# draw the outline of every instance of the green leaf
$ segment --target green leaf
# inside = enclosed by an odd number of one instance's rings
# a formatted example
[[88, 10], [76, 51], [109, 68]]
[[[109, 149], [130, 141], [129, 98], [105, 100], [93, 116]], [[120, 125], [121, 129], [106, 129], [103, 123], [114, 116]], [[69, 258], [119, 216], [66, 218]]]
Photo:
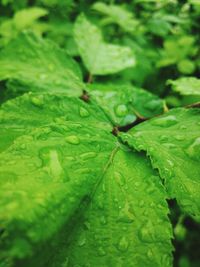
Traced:
[[23, 9], [15, 13], [13, 20], [13, 22], [18, 30], [24, 29], [25, 28], [33, 23], [39, 18], [48, 14], [48, 12], [46, 9], [39, 7], [31, 7], [33, 8]]
[[193, 216], [198, 220], [200, 219], [200, 197], [199, 193], [200, 189], [199, 177], [200, 169], [200, 109], [186, 109], [180, 108], [178, 109], [174, 109], [162, 116], [150, 120], [135, 127], [127, 134], [121, 134], [122, 140], [139, 151], [143, 150], [147, 152], [151, 159], [153, 167], [158, 169], [161, 177], [164, 181], [166, 187], [170, 198], [176, 198], [183, 211]]
[[3, 104], [0, 110], [0, 151], [2, 151], [9, 147], [17, 137], [22, 135], [37, 127], [43, 126], [47, 125], [51, 123], [60, 123], [60, 124], [75, 120], [77, 122], [93, 125], [93, 124], [100, 128], [108, 129], [108, 132], [112, 130], [111, 126], [106, 117], [99, 107], [92, 103], [88, 104], [78, 99], [70, 98], [64, 95], [57, 95], [59, 96], [44, 94], [46, 95], [29, 93], [11, 100], [10, 100]]
[[89, 84], [87, 87], [92, 98], [96, 100], [98, 104], [104, 111], [108, 116], [114, 125], [124, 126], [133, 122], [136, 120], [137, 114], [141, 117], [148, 118], [163, 113], [164, 109], [164, 101], [158, 98], [158, 97], [143, 89], [135, 87], [129, 85], [105, 84], [99, 84]]
[[14, 14], [13, 18], [9, 19], [7, 19], [1, 23], [0, 27], [1, 43], [3, 43], [3, 45], [6, 45], [9, 41], [17, 36], [21, 31], [26, 29], [30, 29], [36, 33], [37, 34], [41, 35], [44, 31], [48, 29], [48, 27], [47, 23], [38, 21], [39, 18], [44, 16], [48, 14], [48, 12], [46, 9], [39, 7], [32, 7], [30, 8], [22, 9], [18, 11]]
[[[77, 263], [76, 254], [80, 246], [80, 240], [76, 246], [77, 235], [80, 225], [84, 223], [82, 215], [86, 214], [95, 228], [98, 220], [92, 222], [93, 208], [96, 214], [98, 206], [96, 202], [103, 197], [108, 204], [113, 193], [113, 205], [118, 205], [117, 209], [110, 214], [112, 222], [109, 227], [106, 235], [112, 232], [117, 236], [110, 240], [107, 252], [111, 249], [119, 256], [126, 251], [138, 250], [133, 262], [139, 267], [142, 262], [154, 263], [158, 266], [162, 266], [163, 261], [167, 261], [167, 266], [171, 266], [171, 227], [167, 217], [168, 209], [165, 201], [166, 197], [158, 178], [144, 158], [126, 151], [117, 152], [119, 147], [114, 136], [110, 134], [110, 124], [101, 110], [93, 104], [87, 104], [80, 100], [66, 97], [49, 95], [37, 95], [29, 93], [3, 104], [0, 115], [1, 121], [1, 128], [7, 131], [4, 136], [11, 134], [14, 138], [0, 154], [0, 211], [0, 225], [3, 230], [0, 241], [0, 262], [8, 261], [11, 267], [13, 262], [16, 266], [50, 266], [51, 262], [56, 266], [57, 261], [63, 260], [63, 251], [68, 247], [73, 262]], [[96, 247], [97, 257], [91, 258], [91, 262], [96, 260], [96, 266], [102, 266], [99, 259], [103, 250]], [[90, 246], [94, 247], [97, 243], [92, 230], [86, 232], [91, 238]], [[104, 212], [100, 210], [97, 215], [103, 212], [102, 216], [108, 213], [111, 207], [108, 205]], [[152, 206], [151, 214], [146, 219], [148, 205]], [[128, 230], [125, 236], [123, 229], [119, 232], [123, 224]], [[156, 244], [164, 242], [164, 244], [161, 251]], [[109, 253], [106, 258], [101, 260], [106, 263], [110, 257]], [[113, 265], [118, 262], [117, 258], [112, 258]], [[145, 191], [149, 201], [143, 199]], [[120, 167], [124, 167], [124, 174], [119, 171]], [[105, 189], [101, 184], [105, 182]], [[143, 180], [147, 183], [140, 184]], [[125, 190], [130, 190], [128, 195]], [[104, 231], [104, 227], [98, 230]], [[142, 255], [145, 249], [146, 255]], [[129, 238], [132, 232], [133, 237]], [[118, 195], [119, 199], [115, 200]]]
[[82, 89], [84, 89], [84, 85], [81, 80], [82, 79], [80, 70], [75, 61], [62, 50], [52, 43], [34, 35], [25, 33], [20, 35], [14, 40], [9, 43], [0, 53], [0, 80], [12, 80], [12, 86], [10, 86], [11, 90], [17, 90], [21, 92], [32, 91], [39, 92], [44, 91], [42, 92], [60, 93], [70, 95], [81, 95]]
[[70, 239], [69, 246], [67, 243], [63, 244], [63, 249], [59, 251], [55, 254], [55, 258], [51, 267], [61, 266], [65, 266], [67, 260], [69, 266], [94, 266], [98, 267], [115, 266], [127, 266], [132, 267], [147, 266], [151, 267], [164, 266], [172, 266], [172, 260], [171, 253], [172, 247], [170, 239], [172, 236], [172, 232], [169, 220], [167, 215], [168, 209], [165, 199], [166, 196], [158, 177], [150, 166], [148, 160], [138, 154], [118, 149], [113, 156], [112, 161], [94, 194], [90, 206], [84, 214], [82, 220], [77, 222], [76, 229]]
[[194, 77], [183, 77], [176, 80], [168, 80], [167, 84], [168, 84], [172, 85], [172, 89], [176, 92], [180, 93], [182, 95], [200, 95], [200, 79], [198, 79]]
[[134, 18], [133, 13], [132, 13], [125, 9], [121, 6], [115, 5], [108, 5], [102, 2], [97, 2], [91, 7], [95, 10], [107, 16], [106, 20], [106, 24], [112, 23], [116, 23], [117, 24], [123, 29], [128, 32], [134, 32], [139, 24], [139, 21]]
[[75, 23], [74, 30], [74, 37], [79, 50], [79, 52], [83, 60], [86, 67], [91, 74], [99, 75], [112, 74], [120, 71], [126, 68], [131, 67], [135, 65], [135, 59], [130, 48], [117, 45], [109, 44], [105, 43], [102, 36], [101, 32], [98, 27], [90, 23], [82, 13], [78, 17]]
[[[37, 266], [46, 266], [48, 260], [55, 249], [56, 236], [62, 229], [72, 218], [73, 214], [79, 212], [79, 208], [87, 206], [91, 193], [99, 180], [109, 159], [111, 153], [115, 146], [115, 140], [113, 136], [107, 134], [107, 131], [97, 128], [74, 122], [67, 122], [61, 124], [57, 123], [35, 129], [27, 134], [17, 138], [12, 146], [0, 154], [0, 184], [0, 193], [1, 197], [0, 202], [0, 224], [4, 231], [0, 241], [0, 261], [5, 258], [15, 262], [16, 266], [36, 266], [33, 261], [26, 258], [37, 258]], [[45, 248], [46, 246], [53, 251], [47, 254]]]

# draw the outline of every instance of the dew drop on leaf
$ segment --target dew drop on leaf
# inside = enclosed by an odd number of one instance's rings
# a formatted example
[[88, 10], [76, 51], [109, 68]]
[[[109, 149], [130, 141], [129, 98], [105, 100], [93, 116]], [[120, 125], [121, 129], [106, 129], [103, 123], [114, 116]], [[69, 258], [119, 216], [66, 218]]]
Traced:
[[180, 130], [184, 130], [188, 128], [184, 125], [181, 125], [180, 128]]
[[196, 160], [200, 160], [200, 137], [196, 138], [186, 151], [187, 154], [191, 159]]
[[151, 111], [154, 111], [158, 106], [159, 108], [160, 102], [160, 100], [150, 100], [152, 101], [148, 101], [144, 106], [146, 108]]
[[127, 202], [124, 207], [121, 210], [121, 207], [118, 208], [120, 208], [119, 215], [117, 220], [118, 222], [131, 223], [133, 222], [135, 218], [133, 214], [134, 213], [131, 213], [129, 204]]
[[31, 103], [37, 107], [42, 107], [44, 105], [43, 98], [39, 97], [31, 97]]
[[74, 145], [78, 145], [80, 142], [80, 141], [79, 137], [75, 135], [73, 135], [65, 137], [65, 141], [69, 143]]
[[141, 241], [148, 242], [153, 242], [153, 240], [152, 240], [150, 232], [147, 225], [144, 225], [139, 231], [139, 239], [140, 237]]
[[124, 176], [120, 173], [119, 172], [115, 172], [114, 175], [115, 178], [118, 184], [121, 186], [125, 185], [126, 181]]
[[150, 260], [154, 259], [154, 256], [152, 250], [149, 249], [147, 252], [147, 256]]
[[132, 123], [136, 120], [136, 116], [133, 114], [129, 114], [125, 116], [121, 123], [122, 125], [126, 125]]
[[175, 138], [177, 141], [183, 141], [184, 140], [184, 136], [180, 135], [176, 135]]
[[122, 104], [120, 105], [118, 105], [115, 109], [116, 115], [120, 117], [122, 117], [126, 115], [127, 113], [127, 109], [126, 105]]
[[129, 246], [129, 242], [125, 236], [124, 236], [122, 237], [121, 237], [117, 245], [118, 250], [122, 251], [123, 252], [127, 251], [127, 250]]
[[177, 118], [173, 115], [169, 115], [171, 116], [168, 116], [160, 118], [156, 118], [156, 119], [151, 121], [151, 124], [157, 126], [164, 127], [168, 127], [176, 124], [177, 122]]
[[86, 239], [84, 235], [80, 236], [80, 237], [78, 241], [78, 246], [82, 247], [83, 246], [85, 245], [86, 241]]
[[100, 219], [101, 224], [104, 225], [107, 223], [105, 216], [101, 216]]
[[160, 138], [161, 143], [162, 142], [167, 141], [169, 137], [165, 135], [161, 135]]
[[80, 107], [80, 111], [78, 112], [80, 112], [80, 116], [83, 117], [88, 117], [90, 114], [88, 110], [82, 107]]
[[101, 256], [105, 256], [106, 254], [105, 250], [101, 247], [99, 247], [98, 250], [98, 255]]

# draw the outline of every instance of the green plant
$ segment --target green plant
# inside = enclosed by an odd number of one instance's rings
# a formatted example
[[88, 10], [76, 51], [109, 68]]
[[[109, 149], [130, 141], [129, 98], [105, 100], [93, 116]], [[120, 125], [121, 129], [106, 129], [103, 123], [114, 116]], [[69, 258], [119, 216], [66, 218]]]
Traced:
[[[9, 32], [9, 41], [2, 42], [0, 53], [0, 199], [0, 267], [106, 267], [110, 266], [125, 267], [169, 267], [173, 265], [174, 241], [182, 243], [189, 239], [188, 244], [192, 243], [184, 219], [188, 218], [198, 225], [200, 218], [200, 114], [199, 103], [168, 109], [166, 102], [157, 95], [140, 87], [151, 72], [154, 78], [161, 72], [161, 62], [170, 60], [165, 67], [178, 64], [176, 58], [171, 59], [169, 54], [181, 55], [181, 60], [192, 60], [192, 56], [198, 56], [195, 37], [183, 54], [178, 44], [167, 36], [175, 29], [179, 29], [186, 40], [191, 39], [183, 22], [188, 18], [188, 13], [182, 8], [178, 19], [168, 16], [172, 6], [178, 10], [179, 6], [176, 1], [150, 1], [136, 1], [132, 4], [118, 5], [97, 2], [92, 5], [92, 12], [100, 13], [99, 21], [94, 13], [90, 16], [83, 15], [82, 0], [79, 6], [67, 0], [69, 14], [73, 8], [78, 15], [75, 22], [67, 21], [74, 28], [66, 34], [61, 27], [64, 2], [55, 0], [50, 2], [46, 1], [35, 1], [41, 3], [41, 8], [30, 7], [24, 2], [23, 10], [17, 7], [17, 3], [13, 4], [13, 10], [18, 10], [9, 23], [13, 24], [17, 15], [28, 10], [45, 11], [32, 19], [26, 17], [21, 28], [13, 34]], [[167, 83], [174, 90], [167, 96], [181, 102], [183, 96], [199, 97], [199, 79], [195, 77], [166, 77], [158, 84]], [[41, 15], [47, 15], [46, 21], [39, 22], [46, 25], [46, 38], [42, 37], [42, 32], [33, 30]], [[154, 35], [164, 38], [164, 51], [160, 46], [155, 52], [153, 40]], [[181, 267], [189, 266], [191, 260], [183, 252], [177, 265]], [[188, 1], [189, 5], [195, 6], [194, 18], [198, 12], [198, 4], [194, 1]], [[140, 15], [135, 17], [127, 7], [140, 10]], [[59, 18], [51, 9], [52, 5], [58, 8]], [[11, 5], [12, 1], [3, 1], [2, 5], [6, 10], [6, 5]], [[164, 25], [160, 31], [155, 30], [159, 23]], [[64, 40], [66, 36], [72, 41], [71, 46]], [[144, 28], [144, 19], [149, 20], [149, 25]], [[192, 267], [198, 266], [199, 260], [194, 260]], [[132, 29], [133, 24], [138, 30], [136, 35]], [[69, 54], [77, 56], [78, 64]], [[173, 40], [179, 39], [180, 35], [174, 34]], [[176, 48], [172, 51], [168, 49], [171, 45]], [[150, 70], [148, 66], [154, 66], [155, 70]], [[111, 38], [116, 28], [115, 38]], [[171, 206], [176, 200], [177, 206]], [[154, 12], [151, 17], [149, 11]], [[198, 70], [197, 60], [195, 65]]]

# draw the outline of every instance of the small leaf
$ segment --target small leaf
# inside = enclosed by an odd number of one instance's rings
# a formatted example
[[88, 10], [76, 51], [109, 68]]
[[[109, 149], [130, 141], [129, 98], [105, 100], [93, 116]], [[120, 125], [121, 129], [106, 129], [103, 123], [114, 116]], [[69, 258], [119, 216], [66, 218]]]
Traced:
[[97, 2], [91, 7], [95, 10], [107, 16], [106, 23], [115, 23], [119, 25], [123, 29], [128, 32], [134, 32], [136, 28], [139, 24], [139, 21], [134, 18], [133, 13], [132, 13], [125, 9], [121, 6], [117, 5], [108, 5], [102, 2]]
[[176, 80], [168, 80], [168, 82], [167, 83], [171, 85], [173, 90], [181, 94], [182, 95], [200, 95], [200, 79], [193, 77], [183, 77]]
[[112, 74], [120, 71], [126, 68], [131, 67], [135, 65], [135, 59], [130, 48], [112, 44], [108, 44], [103, 41], [102, 35], [98, 27], [90, 23], [82, 13], [77, 19], [75, 23], [74, 30], [74, 37], [79, 50], [79, 52], [83, 60], [85, 65], [90, 73], [95, 75], [99, 75]]
[[31, 8], [23, 9], [15, 13], [13, 20], [13, 22], [15, 26], [18, 30], [20, 30], [24, 29], [29, 26], [33, 23], [39, 18], [48, 14], [48, 12], [46, 9], [39, 7], [33, 7]]
[[128, 134], [121, 134], [122, 140], [139, 151], [143, 150], [147, 152], [151, 159], [153, 167], [158, 169], [161, 177], [164, 181], [166, 187], [170, 198], [176, 198], [184, 212], [193, 216], [198, 220], [200, 219], [200, 185], [199, 181], [200, 167], [200, 109], [186, 109], [180, 108], [178, 109], [174, 109], [162, 116], [152, 119], [133, 128], [131, 130]]

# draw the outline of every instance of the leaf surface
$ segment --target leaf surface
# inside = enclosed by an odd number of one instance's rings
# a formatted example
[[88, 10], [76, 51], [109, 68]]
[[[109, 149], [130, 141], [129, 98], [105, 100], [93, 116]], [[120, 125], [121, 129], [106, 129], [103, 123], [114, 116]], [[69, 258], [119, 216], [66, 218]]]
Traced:
[[78, 16], [78, 17], [75, 23], [74, 30], [74, 37], [79, 50], [81, 56], [85, 65], [90, 73], [95, 75], [99, 75], [112, 74], [120, 71], [126, 68], [131, 67], [135, 65], [135, 59], [130, 48], [112, 44], [105, 43], [102, 36], [101, 32], [98, 27], [89, 22], [83, 14]]
[[0, 134], [0, 152], [10, 146], [17, 137], [29, 132], [32, 129], [42, 126], [46, 126], [52, 123], [65, 123], [70, 121], [74, 121], [91, 125], [111, 131], [112, 129], [111, 125], [104, 114], [98, 106], [93, 103], [87, 103], [87, 104], [79, 99], [75, 99], [64, 95], [58, 95], [58, 96], [46, 94], [45, 95], [41, 94], [28, 93], [14, 99], [10, 100], [3, 104], [0, 110], [0, 125], [1, 129]]
[[80, 96], [83, 89], [84, 89], [84, 85], [81, 80], [82, 79], [80, 69], [74, 60], [63, 50], [62, 50], [52, 43], [34, 35], [25, 33], [19, 35], [16, 39], [10, 42], [0, 53], [0, 80], [5, 80], [9, 79], [11, 83], [10, 87], [11, 91], [27, 92], [28, 91], [43, 92], [61, 93], [74, 96]]
[[199, 184], [200, 173], [200, 109], [188, 109], [180, 108], [178, 109], [174, 109], [162, 116], [152, 119], [133, 128], [132, 128], [128, 134], [121, 134], [122, 140], [139, 151], [144, 150], [150, 156], [153, 166], [158, 169], [161, 177], [164, 181], [166, 187], [169, 194], [170, 198], [176, 198], [183, 211], [195, 217], [199, 220], [200, 218], [200, 182]]
[[46, 260], [50, 257], [50, 253], [45, 254], [42, 248], [48, 246], [53, 248], [56, 241], [56, 236], [63, 226], [66, 225], [74, 213], [78, 212], [79, 206], [85, 206], [90, 198], [90, 194], [100, 178], [109, 159], [110, 154], [115, 146], [115, 139], [104, 130], [99, 133], [99, 128], [84, 126], [84, 124], [68, 122], [64, 124], [54, 124], [44, 127], [38, 128], [16, 139], [13, 145], [0, 154], [0, 179], [1, 183], [0, 190], [0, 224], [4, 231], [0, 241], [1, 259], [8, 259], [15, 262], [19, 266], [36, 266], [31, 258], [30, 263], [27, 258], [37, 257], [38, 266], [45, 266]]
[[107, 84], [109, 85], [101, 84], [91, 84], [87, 86], [87, 88], [92, 98], [96, 100], [98, 104], [105, 112], [109, 117], [113, 124], [116, 125], [124, 126], [133, 122], [136, 120], [137, 115], [141, 117], [147, 118], [152, 117], [156, 115], [162, 114], [164, 110], [164, 101], [160, 99], [156, 96], [147, 91], [140, 88], [135, 87], [128, 85], [123, 85]]
[[[0, 262], [9, 262], [8, 266], [52, 266], [59, 267], [66, 263], [66, 257], [70, 256], [70, 261], [73, 265], [80, 264], [82, 254], [86, 260], [85, 254], [91, 253], [90, 262], [98, 267], [106, 266], [110, 263], [115, 265], [122, 266], [122, 259], [128, 264], [139, 267], [143, 263], [153, 264], [160, 267], [166, 260], [167, 266], [171, 266], [171, 226], [167, 217], [168, 209], [165, 200], [166, 196], [158, 177], [143, 157], [131, 152], [121, 150], [116, 138], [111, 133], [110, 123], [106, 118], [103, 112], [94, 104], [87, 104], [80, 100], [67, 97], [29, 93], [3, 104], [0, 113], [2, 127], [1, 144], [11, 133], [11, 137], [0, 154], [0, 225], [3, 230], [0, 241]], [[81, 246], [85, 239], [78, 239], [84, 235], [89, 242], [86, 246]], [[85, 230], [85, 224], [92, 225], [90, 229]], [[128, 257], [135, 251], [134, 258]], [[162, 250], [159, 249], [158, 244], [162, 244]], [[110, 257], [110, 251], [115, 257]]]
[[[164, 266], [172, 266], [172, 257], [171, 253], [172, 247], [170, 239], [172, 236], [172, 231], [168, 217], [167, 218], [168, 208], [165, 199], [166, 196], [163, 187], [159, 181], [159, 178], [152, 169], [147, 159], [138, 154], [118, 149], [113, 155], [112, 162], [109, 166], [93, 196], [91, 204], [85, 213], [82, 221], [76, 221], [77, 224], [73, 234], [62, 250], [56, 254], [51, 267], [62, 266], [67, 262], [69, 266], [89, 266], [104, 267], [111, 266], [128, 267], [147, 266], [151, 267]], [[60, 263], [64, 257], [64, 263]]]

